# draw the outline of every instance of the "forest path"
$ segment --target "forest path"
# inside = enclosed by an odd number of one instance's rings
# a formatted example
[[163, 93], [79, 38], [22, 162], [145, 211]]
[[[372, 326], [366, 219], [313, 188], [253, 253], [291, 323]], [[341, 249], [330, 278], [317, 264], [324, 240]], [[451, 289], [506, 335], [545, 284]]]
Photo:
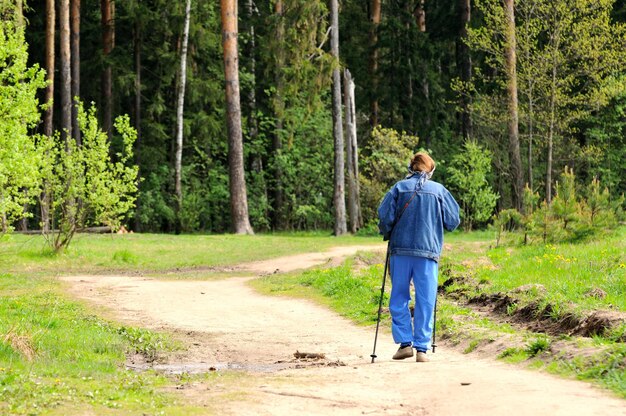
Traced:
[[[205, 281], [169, 280], [124, 276], [67, 276], [61, 278], [74, 296], [104, 307], [103, 312], [119, 321], [173, 332], [189, 346], [188, 350], [169, 357], [166, 363], [148, 365], [140, 360], [130, 366], [150, 366], [160, 371], [181, 372], [217, 371], [224, 375], [209, 382], [182, 383], [174, 389], [185, 402], [206, 408], [206, 414], [255, 415], [504, 415], [626, 415], [626, 402], [586, 383], [564, 379], [455, 351], [452, 347], [441, 345], [428, 363], [416, 363], [412, 360], [394, 361], [390, 358], [397, 348], [387, 330], [379, 333], [376, 364], [370, 363], [375, 328], [357, 326], [325, 308], [307, 300], [265, 296], [253, 290], [246, 282], [258, 275], [302, 269], [329, 261], [337, 261], [360, 250], [385, 250], [383, 246], [337, 247], [325, 253], [302, 254], [242, 265], [252, 276]], [[295, 351], [326, 354], [323, 360], [295, 360]], [[242, 369], [245, 373], [225, 371]]]

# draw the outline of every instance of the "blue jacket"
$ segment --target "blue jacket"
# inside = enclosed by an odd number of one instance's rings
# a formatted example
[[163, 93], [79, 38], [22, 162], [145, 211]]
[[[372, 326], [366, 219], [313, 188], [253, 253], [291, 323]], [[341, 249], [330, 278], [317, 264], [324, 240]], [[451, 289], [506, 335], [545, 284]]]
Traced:
[[[428, 180], [420, 187], [420, 174], [416, 173], [409, 177], [396, 183], [385, 196], [378, 209], [379, 221], [378, 227], [385, 240], [390, 240], [390, 254], [405, 255], [430, 258], [438, 262], [443, 246], [443, 234], [444, 228], [449, 231], [453, 231], [460, 223], [459, 212], [459, 206], [448, 190], [441, 184]], [[398, 222], [397, 218], [414, 193], [416, 188], [419, 188], [416, 194], [402, 214]]]

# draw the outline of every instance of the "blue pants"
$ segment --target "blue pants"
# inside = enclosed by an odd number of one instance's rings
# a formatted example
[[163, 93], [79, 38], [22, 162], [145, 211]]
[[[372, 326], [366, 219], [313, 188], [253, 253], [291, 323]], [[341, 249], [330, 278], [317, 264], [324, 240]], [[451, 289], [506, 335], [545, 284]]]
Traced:
[[[389, 308], [392, 319], [392, 333], [394, 341], [399, 344], [404, 343], [412, 343], [414, 348], [423, 352], [428, 351], [433, 329], [433, 315], [436, 299], [438, 279], [438, 263], [432, 259], [410, 256], [392, 255], [390, 261], [390, 268], [392, 287]], [[415, 301], [414, 318], [412, 323], [409, 307], [411, 278], [413, 281], [415, 292]]]

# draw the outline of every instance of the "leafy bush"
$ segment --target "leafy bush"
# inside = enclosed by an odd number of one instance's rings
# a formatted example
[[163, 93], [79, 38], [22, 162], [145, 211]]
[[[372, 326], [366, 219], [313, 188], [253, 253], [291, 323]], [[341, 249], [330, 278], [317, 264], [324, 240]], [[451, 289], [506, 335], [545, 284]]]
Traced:
[[116, 155], [116, 161], [110, 155], [110, 143], [105, 132], [101, 131], [98, 125], [95, 105], [85, 112], [83, 106], [78, 104], [78, 119], [82, 135], [82, 146], [78, 145], [75, 139], [69, 138], [62, 141], [58, 133], [53, 137], [42, 137], [40, 151], [44, 160], [42, 173], [44, 178], [44, 192], [51, 197], [51, 208], [52, 228], [47, 234], [48, 240], [55, 250], [60, 251], [69, 245], [76, 231], [88, 225], [107, 225], [113, 230], [120, 227], [123, 219], [135, 207], [135, 194], [137, 190], [138, 174], [138, 167], [129, 163], [133, 155], [132, 147], [136, 137], [136, 131], [130, 125], [129, 116], [119, 116], [115, 122], [115, 128], [122, 138], [123, 148]]
[[364, 223], [377, 218], [377, 208], [385, 194], [394, 183], [403, 178], [407, 171], [406, 167], [417, 147], [419, 141], [418, 137], [380, 127], [376, 127], [362, 152], [362, 156], [359, 162], [360, 166], [360, 180], [361, 205]]
[[465, 230], [470, 231], [478, 223], [486, 221], [490, 218], [495, 207], [498, 196], [491, 188], [486, 177], [491, 172], [491, 152], [483, 148], [473, 141], [469, 140], [464, 143], [464, 151], [460, 152], [452, 159], [452, 163], [449, 169], [451, 187], [461, 206], [461, 216]]
[[12, 21], [3, 18], [0, 22], [0, 85], [0, 136], [0, 232], [7, 231], [14, 220], [19, 219], [28, 214], [24, 212], [24, 205], [31, 201], [38, 192], [40, 177], [38, 172], [41, 161], [41, 155], [36, 149], [34, 137], [28, 134], [28, 130], [36, 125], [40, 116], [38, 106], [37, 91], [45, 86], [44, 72], [36, 65], [28, 68], [28, 54], [23, 29], [17, 28]]

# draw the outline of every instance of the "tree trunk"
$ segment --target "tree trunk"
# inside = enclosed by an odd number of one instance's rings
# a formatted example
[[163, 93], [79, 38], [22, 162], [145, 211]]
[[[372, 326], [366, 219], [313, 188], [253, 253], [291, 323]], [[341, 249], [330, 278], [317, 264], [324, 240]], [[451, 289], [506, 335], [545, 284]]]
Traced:
[[52, 104], [54, 95], [54, 83], [55, 61], [55, 41], [56, 19], [55, 0], [46, 0], [46, 36], [45, 40], [46, 54], [46, 60], [45, 64], [47, 85], [45, 95], [45, 103], [49, 105], [44, 114], [44, 134], [51, 137], [53, 134], [53, 120], [54, 108]]
[[[134, 30], [133, 35], [135, 74], [134, 120], [134, 126], [137, 133], [137, 137], [135, 143], [135, 162], [139, 170], [138, 177], [141, 177], [141, 147], [142, 141], [141, 118], [141, 110], [142, 106], [141, 93], [141, 86], [142, 88], [141, 78], [142, 62], [141, 64], [142, 50], [142, 26], [137, 16], [135, 16]], [[134, 222], [134, 227], [137, 232], [141, 231], [141, 222], [138, 215], [135, 215]], [[140, 208], [141, 199], [139, 197], [136, 201], [135, 211], [138, 212]]]
[[191, 0], [186, 0], [185, 15], [180, 65], [180, 84], [178, 93], [177, 108], [177, 131], [176, 140], [175, 163], [175, 193], [177, 201], [176, 206], [177, 217], [176, 222], [176, 232], [181, 232], [181, 223], [180, 219], [182, 210], [183, 199], [182, 190], [182, 161], [183, 139], [183, 119], [184, 98], [186, 82], [187, 54], [190, 19], [190, 14]]
[[415, 16], [417, 26], [420, 32], [425, 33], [426, 31], [426, 21], [425, 4], [425, 0], [418, 0], [417, 5], [414, 12], [414, 18]]
[[238, 31], [237, 12], [237, 0], [220, 0], [221, 8], [222, 32], [224, 59], [226, 110], [229, 150], [228, 156], [229, 168], [229, 182], [231, 214], [235, 234], [254, 234], [249, 222], [246, 186], [244, 175], [243, 156], [243, 143], [241, 125], [240, 94], [239, 89], [238, 57], [237, 36]]
[[370, 125], [372, 128], [376, 127], [379, 123], [378, 85], [378, 29], [381, 19], [381, 0], [371, 0], [370, 19], [371, 24], [369, 36], [369, 45], [370, 49], [369, 62], [369, 74], [371, 78], [370, 103]]
[[[531, 77], [527, 77], [528, 79], [527, 85], [528, 93], [528, 114], [527, 118], [528, 130], [527, 169], [528, 180], [527, 181], [529, 189], [533, 192], [533, 154], [534, 126], [534, 81]], [[530, 33], [530, 19], [526, 19], [526, 33]], [[530, 51], [527, 47], [526, 52], [526, 62], [530, 62]]]
[[359, 198], [358, 175], [358, 151], [357, 142], [356, 119], [354, 91], [355, 91], [355, 85], [349, 70], [345, 69], [344, 74], [345, 122], [347, 135], [346, 146], [346, 151], [348, 183], [348, 210], [350, 222], [350, 233], [356, 233], [361, 226], [361, 220]]
[[250, 138], [254, 140], [258, 135], [258, 120], [256, 114], [256, 57], [255, 59], [256, 49], [255, 28], [253, 23], [254, 9], [254, 0], [247, 0], [246, 6], [248, 20], [250, 24], [248, 31], [249, 41], [249, 47], [247, 52], [250, 62], [251, 86], [248, 93], [248, 106], [250, 111], [250, 115], [248, 121], [248, 127], [250, 134]]
[[[461, 13], [459, 39], [457, 46], [457, 60], [460, 70], [460, 78], [463, 83], [469, 83], [471, 79], [472, 66], [469, 48], [465, 42], [468, 35], [467, 29], [471, 19], [471, 4], [470, 0], [459, 0], [459, 4]], [[461, 134], [464, 140], [468, 140], [472, 137], [471, 98], [468, 91], [467, 95], [462, 94], [460, 99], [461, 115]]]
[[105, 67], [101, 77], [101, 83], [103, 106], [103, 121], [102, 125], [103, 129], [108, 135], [109, 139], [112, 137], [112, 70], [111, 65], [108, 59], [114, 47], [115, 37], [114, 14], [114, 5], [113, 0], [101, 0], [101, 20], [102, 30], [103, 52], [105, 63]]
[[[259, 134], [259, 124], [257, 116], [257, 111], [256, 90], [257, 86], [256, 71], [256, 37], [254, 21], [254, 16], [258, 11], [253, 0], [246, 0], [247, 21], [249, 22], [248, 31], [249, 40], [246, 53], [249, 63], [249, 72], [251, 79], [250, 85], [247, 96], [249, 116], [248, 117], [248, 129], [250, 142], [256, 142]], [[255, 174], [262, 178], [261, 187], [261, 191], [264, 196], [266, 201], [270, 201], [267, 184], [265, 179], [266, 175], [264, 172], [264, 164], [262, 155], [258, 153], [252, 156], [252, 168]], [[268, 218], [272, 216], [269, 211], [269, 206], [266, 204], [264, 211], [264, 216]]]
[[60, 35], [59, 39], [60, 45], [60, 69], [61, 89], [60, 93], [61, 99], [61, 134], [66, 142], [72, 137], [72, 121], [71, 72], [70, 22], [70, 7], [69, 0], [61, 0], [59, 12], [59, 27]]
[[284, 125], [284, 114], [285, 106], [283, 96], [284, 85], [283, 78], [283, 71], [285, 62], [284, 51], [284, 31], [283, 0], [277, 0], [275, 4], [275, 13], [278, 20], [275, 35], [275, 40], [278, 46], [274, 56], [275, 62], [274, 74], [276, 91], [273, 97], [273, 104], [276, 121], [272, 145], [275, 161], [273, 172], [274, 181], [273, 194], [273, 224], [275, 229], [285, 229], [287, 225], [285, 218], [284, 197], [282, 187], [282, 169], [280, 165], [276, 160], [280, 154], [282, 147], [282, 137]]
[[[341, 80], [340, 71], [338, 65], [333, 71], [332, 102], [334, 149], [334, 195], [335, 217], [334, 234], [338, 236], [347, 233], [345, 199], [345, 195], [344, 154], [343, 132], [341, 106]], [[331, 53], [335, 60], [337, 65], [339, 64], [338, 0], [331, 0]]]
[[71, 91], [73, 104], [72, 107], [72, 130], [73, 136], [80, 147], [81, 143], [81, 134], [78, 122], [78, 115], [76, 106], [77, 102], [73, 101], [80, 98], [80, 30], [81, 8], [81, 0], [71, 0], [71, 71]]
[[15, 22], [18, 27], [23, 27], [24, 25], [23, 3], [23, 0], [16, 0], [15, 4], [16, 12], [16, 22]]
[[508, 120], [509, 151], [513, 205], [518, 211], [522, 209], [523, 181], [523, 176], [521, 162], [519, 138], [518, 113], [517, 77], [516, 68], [516, 50], [514, 4], [514, 0], [505, 0], [504, 4], [505, 8], [506, 28], [505, 57], [505, 63], [507, 79], [508, 111], [509, 115]]
[[[422, 92], [427, 106], [427, 110], [424, 115], [424, 121], [426, 134], [425, 141], [425, 147], [430, 149], [431, 139], [431, 128], [432, 124], [430, 98], [430, 85], [426, 74], [427, 74], [428, 69], [424, 60], [420, 64], [423, 76], [421, 82]], [[426, 21], [425, 0], [418, 0], [418, 1], [413, 13], [418, 30], [422, 33], [426, 33]]]
[[[49, 105], [44, 114], [44, 134], [51, 138], [53, 134], [53, 117], [54, 109], [53, 105], [54, 89], [55, 55], [55, 41], [56, 19], [55, 0], [46, 0], [46, 36], [45, 40], [46, 50], [46, 59], [45, 64], [47, 85], [45, 93], [45, 102]], [[44, 183], [44, 190], [41, 196], [40, 206], [41, 212], [41, 225], [43, 233], [48, 233], [50, 229], [50, 198], [45, 189], [46, 187]]]
[[556, 81], [557, 83], [556, 75], [557, 71], [556, 64], [556, 58], [554, 58], [552, 69], [552, 81], [550, 101], [550, 116], [548, 137], [547, 150], [546, 175], [546, 202], [550, 205], [552, 198], [552, 175], [553, 153], [553, 147], [556, 118], [556, 112], [555, 108], [556, 104]]

